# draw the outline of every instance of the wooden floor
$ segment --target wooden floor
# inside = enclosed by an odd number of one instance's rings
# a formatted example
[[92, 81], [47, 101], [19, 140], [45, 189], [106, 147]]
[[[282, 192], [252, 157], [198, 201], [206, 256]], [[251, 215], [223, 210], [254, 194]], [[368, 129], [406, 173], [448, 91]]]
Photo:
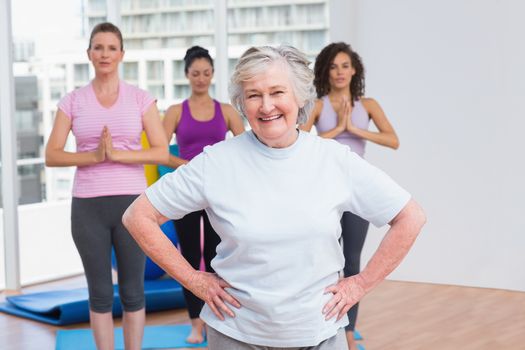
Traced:
[[[361, 304], [358, 328], [364, 337], [363, 343], [368, 350], [525, 350], [525, 293], [499, 290], [428, 284], [386, 281], [366, 297]], [[56, 327], [0, 313], [0, 350], [52, 350], [55, 346], [55, 330], [60, 329], [86, 328], [89, 324], [81, 324], [64, 327]], [[147, 314], [147, 324], [152, 325], [187, 323], [188, 319], [185, 310], [180, 310]], [[74, 288], [84, 285], [83, 277], [77, 277], [27, 288], [23, 292], [30, 292], [54, 289]], [[6, 297], [1, 294], [0, 299]]]

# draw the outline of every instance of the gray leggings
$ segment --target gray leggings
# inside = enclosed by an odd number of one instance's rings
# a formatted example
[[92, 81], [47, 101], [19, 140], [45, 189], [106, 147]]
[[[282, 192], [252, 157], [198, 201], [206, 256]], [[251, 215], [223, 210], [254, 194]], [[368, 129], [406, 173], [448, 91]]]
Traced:
[[229, 337], [217, 331], [211, 327], [207, 325], [207, 331], [208, 349], [211, 350], [348, 350], [348, 345], [345, 334], [344, 329], [339, 329], [336, 335], [323, 341], [319, 344], [315, 346], [301, 347], [271, 347], [248, 344]]
[[[355, 275], [360, 272], [360, 264], [361, 254], [364, 244], [369, 226], [369, 222], [350, 212], [344, 212], [341, 220], [343, 244], [343, 251], [345, 259], [344, 276], [347, 277]], [[346, 331], [354, 331], [358, 312], [359, 303], [356, 303], [348, 312], [349, 323], [346, 327]]]
[[118, 196], [106, 196], [90, 198], [73, 198], [71, 214], [72, 236], [82, 261], [88, 285], [90, 309], [95, 312], [104, 313], [112, 311], [113, 299], [112, 269], [111, 262], [111, 248], [114, 247], [118, 268], [118, 281], [120, 298], [123, 310], [131, 312], [144, 308], [144, 281], [145, 255], [135, 241], [122, 224], [122, 216], [124, 212], [137, 196], [133, 195], [120, 195]]

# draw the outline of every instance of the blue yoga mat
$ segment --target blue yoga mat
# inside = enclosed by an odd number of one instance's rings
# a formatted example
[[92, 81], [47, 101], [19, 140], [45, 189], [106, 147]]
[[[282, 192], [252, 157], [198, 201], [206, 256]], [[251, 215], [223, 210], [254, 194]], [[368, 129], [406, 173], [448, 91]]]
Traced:
[[[89, 321], [89, 316], [88, 293], [87, 288], [81, 288], [70, 290], [58, 290], [6, 297], [6, 302], [0, 304], [0, 310], [10, 314], [35, 320], [54, 325], [64, 325], [87, 322]], [[182, 288], [179, 283], [171, 279], [154, 280], [145, 281], [145, 292], [146, 312], [166, 310], [185, 307], [185, 305]], [[114, 297], [113, 312], [114, 316], [121, 316], [122, 310], [118, 294], [118, 288], [115, 284], [114, 289]]]
[[[199, 344], [191, 344], [186, 342], [185, 339], [189, 334], [191, 327], [190, 325], [164, 325], [160, 326], [146, 326], [145, 328], [142, 349], [147, 349], [186, 348], [200, 348], [208, 346], [206, 342]], [[91, 330], [87, 329], [79, 329], [77, 330], [58, 330], [56, 336], [56, 350], [68, 350], [72, 349], [79, 350], [96, 350], [96, 348]], [[124, 349], [123, 333], [121, 328], [115, 328], [115, 349]]]
[[363, 338], [357, 329], [355, 329], [354, 332], [354, 339], [357, 340], [363, 340]]

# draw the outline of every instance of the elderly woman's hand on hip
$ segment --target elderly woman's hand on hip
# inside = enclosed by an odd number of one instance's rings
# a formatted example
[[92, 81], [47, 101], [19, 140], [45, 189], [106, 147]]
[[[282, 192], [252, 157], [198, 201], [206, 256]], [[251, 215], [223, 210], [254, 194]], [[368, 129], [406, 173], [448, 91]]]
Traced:
[[340, 279], [337, 284], [332, 285], [326, 288], [324, 293], [332, 293], [333, 295], [329, 302], [324, 306], [323, 311], [326, 321], [337, 315], [337, 320], [341, 319], [353, 305], [360, 301], [361, 298], [366, 294], [364, 286], [364, 280], [359, 274], [349, 277]]
[[195, 295], [205, 302], [219, 319], [224, 320], [223, 312], [231, 317], [235, 317], [234, 313], [226, 303], [230, 304], [237, 308], [241, 306], [239, 302], [224, 289], [233, 287], [231, 285], [214, 273], [203, 272], [201, 271], [196, 271], [188, 287], [192, 292]]

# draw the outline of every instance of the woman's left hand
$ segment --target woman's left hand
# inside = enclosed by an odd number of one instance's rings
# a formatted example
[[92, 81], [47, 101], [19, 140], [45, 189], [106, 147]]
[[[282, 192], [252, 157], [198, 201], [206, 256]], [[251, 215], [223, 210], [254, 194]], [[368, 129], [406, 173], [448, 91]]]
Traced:
[[332, 293], [333, 295], [330, 301], [324, 306], [323, 311], [326, 321], [337, 315], [337, 320], [341, 319], [353, 305], [357, 303], [366, 293], [365, 291], [363, 278], [359, 274], [349, 277], [340, 279], [337, 284], [329, 286], [325, 289], [325, 293]]
[[349, 114], [346, 124], [346, 131], [350, 133], [354, 133], [355, 128], [352, 122], [351, 114], [350, 116]]

